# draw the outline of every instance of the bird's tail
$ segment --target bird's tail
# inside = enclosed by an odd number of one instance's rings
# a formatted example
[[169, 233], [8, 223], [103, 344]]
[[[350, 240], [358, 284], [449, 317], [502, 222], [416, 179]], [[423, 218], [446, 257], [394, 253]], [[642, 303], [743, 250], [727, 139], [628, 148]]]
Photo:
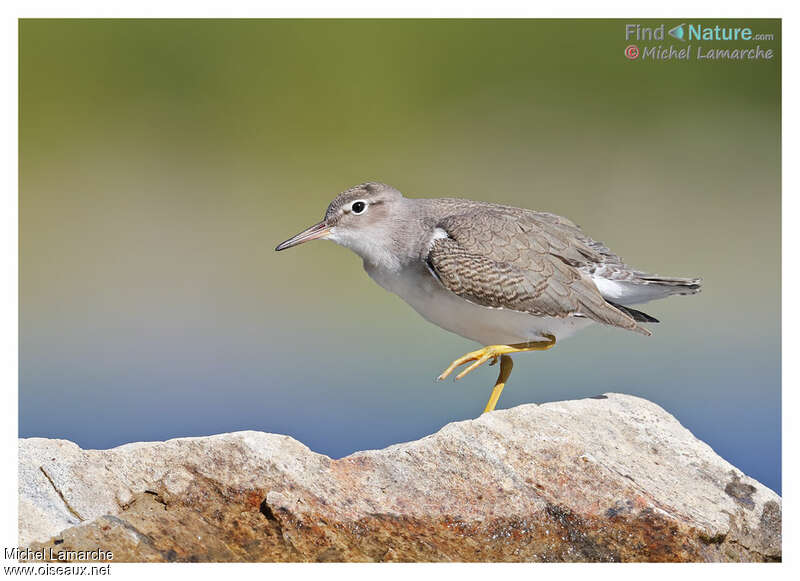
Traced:
[[673, 295], [688, 295], [697, 294], [701, 289], [701, 278], [689, 278], [667, 277], [640, 272], [629, 272], [626, 277], [612, 278], [594, 277], [593, 279], [598, 288], [605, 299], [618, 305], [630, 306], [664, 298]]
[[667, 295], [690, 295], [700, 293], [702, 278], [691, 278], [669, 277], [645, 274], [637, 277], [638, 284], [652, 285], [662, 287]]

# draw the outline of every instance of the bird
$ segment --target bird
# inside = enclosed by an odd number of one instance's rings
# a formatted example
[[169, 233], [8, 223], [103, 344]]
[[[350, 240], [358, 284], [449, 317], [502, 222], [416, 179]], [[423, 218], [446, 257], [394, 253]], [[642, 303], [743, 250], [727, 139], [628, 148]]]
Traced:
[[657, 319], [631, 306], [674, 295], [691, 295], [700, 292], [702, 279], [659, 276], [630, 267], [604, 244], [589, 237], [573, 221], [555, 214], [494, 203], [455, 198], [407, 198], [397, 189], [381, 182], [365, 182], [339, 193], [329, 205], [321, 221], [276, 246], [277, 252], [317, 239], [326, 239], [352, 250], [362, 259], [365, 272], [381, 287], [399, 296], [425, 319], [440, 327], [484, 346], [455, 359], [436, 379], [443, 380], [459, 367], [468, 364], [456, 377], [457, 381], [488, 361], [491, 366], [500, 361], [499, 373], [483, 413], [493, 411], [513, 369], [512, 354], [530, 351], [543, 351], [592, 324], [603, 324], [648, 336], [652, 333], [642, 324], [659, 323]]

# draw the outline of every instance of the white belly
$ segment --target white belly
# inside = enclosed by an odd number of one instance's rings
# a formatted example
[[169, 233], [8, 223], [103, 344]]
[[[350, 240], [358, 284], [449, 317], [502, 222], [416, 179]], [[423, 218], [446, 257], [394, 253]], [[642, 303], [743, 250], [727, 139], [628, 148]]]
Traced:
[[398, 295], [427, 320], [451, 332], [485, 345], [518, 343], [545, 339], [544, 334], [554, 335], [557, 342], [592, 323], [589, 319], [580, 317], [557, 318], [553, 317], [541, 317], [506, 309], [484, 307], [470, 302], [445, 289], [426, 269], [408, 269], [397, 272], [372, 268], [365, 262], [364, 267], [370, 277], [385, 289]]

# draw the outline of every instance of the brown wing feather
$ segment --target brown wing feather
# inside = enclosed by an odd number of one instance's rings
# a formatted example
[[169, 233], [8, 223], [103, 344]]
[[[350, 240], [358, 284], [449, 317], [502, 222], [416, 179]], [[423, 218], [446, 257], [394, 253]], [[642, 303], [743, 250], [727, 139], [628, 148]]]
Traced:
[[674, 288], [673, 294], [693, 294], [700, 292], [701, 278], [666, 277], [639, 270], [628, 265], [604, 244], [589, 237], [576, 225], [567, 219], [554, 214], [523, 210], [526, 219], [548, 224], [553, 236], [566, 237], [569, 243], [562, 257], [586, 275], [597, 276], [611, 280], [624, 281], [644, 285], [655, 284]]
[[648, 334], [647, 330], [637, 325], [633, 318], [606, 302], [593, 283], [571, 264], [584, 254], [595, 252], [583, 244], [574, 244], [571, 229], [576, 227], [567, 221], [560, 223], [553, 220], [558, 216], [537, 214], [515, 215], [499, 209], [488, 211], [484, 209], [446, 217], [436, 225], [447, 233], [448, 237], [435, 240], [431, 246], [427, 258], [428, 265], [446, 288], [464, 298], [482, 306], [511, 309], [536, 315], [557, 317], [584, 316], [603, 323]]

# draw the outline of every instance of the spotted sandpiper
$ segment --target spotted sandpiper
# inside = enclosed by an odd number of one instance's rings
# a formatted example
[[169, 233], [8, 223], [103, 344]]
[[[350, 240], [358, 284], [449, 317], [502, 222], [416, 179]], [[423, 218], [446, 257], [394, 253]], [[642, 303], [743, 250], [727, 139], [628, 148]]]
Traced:
[[398, 295], [427, 320], [447, 330], [485, 345], [453, 361], [438, 379], [443, 380], [462, 364], [471, 363], [456, 376], [458, 380], [489, 360], [490, 366], [500, 360], [500, 372], [483, 413], [493, 411], [513, 366], [510, 353], [551, 349], [558, 341], [595, 322], [648, 335], [652, 334], [639, 323], [658, 323], [656, 319], [629, 306], [677, 294], [694, 294], [700, 291], [700, 279], [668, 277], [645, 273], [628, 266], [602, 243], [590, 239], [575, 223], [558, 215], [497, 204], [453, 198], [417, 199], [406, 198], [396, 189], [383, 183], [367, 182], [344, 191], [330, 203], [323, 220], [275, 247], [279, 251], [316, 239], [327, 239], [352, 250], [362, 258], [365, 271], [382, 287]]

